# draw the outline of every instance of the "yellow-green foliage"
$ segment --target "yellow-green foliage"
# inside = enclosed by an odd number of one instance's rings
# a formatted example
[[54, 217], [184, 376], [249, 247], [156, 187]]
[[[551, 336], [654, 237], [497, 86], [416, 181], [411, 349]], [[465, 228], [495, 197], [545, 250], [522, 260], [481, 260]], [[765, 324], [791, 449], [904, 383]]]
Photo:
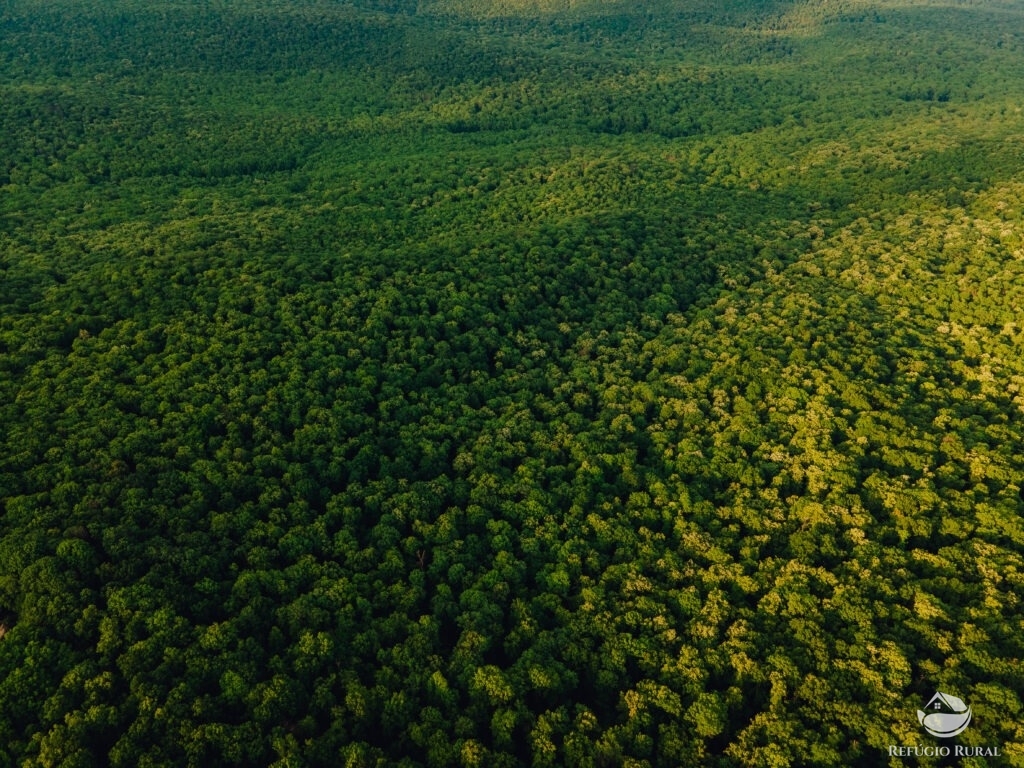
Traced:
[[1024, 208], [1024, 16], [1019, 2], [487, 2], [386, 0], [169, 3], [14, 0], [0, 11], [0, 765], [791, 766], [900, 765], [888, 747], [928, 743], [915, 714], [937, 689], [964, 698], [976, 714], [963, 744], [1000, 745], [1005, 765], [1021, 765], [1024, 412], [1024, 247], [1018, 225]]

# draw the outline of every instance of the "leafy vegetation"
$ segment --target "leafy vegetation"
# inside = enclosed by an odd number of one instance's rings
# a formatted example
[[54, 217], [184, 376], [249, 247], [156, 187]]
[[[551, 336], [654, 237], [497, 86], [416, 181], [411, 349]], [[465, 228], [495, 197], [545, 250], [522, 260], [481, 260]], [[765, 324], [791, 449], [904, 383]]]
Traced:
[[0, 763], [27, 766], [519, 766], [899, 765], [887, 747], [925, 742], [915, 712], [939, 688], [970, 702], [975, 719], [957, 743], [1001, 746], [1003, 765], [1024, 765], [1021, 589], [1024, 584], [1024, 320], [1023, 6], [997, 2], [613, 2], [232, 0], [213, 4], [12, 0], [0, 10]]

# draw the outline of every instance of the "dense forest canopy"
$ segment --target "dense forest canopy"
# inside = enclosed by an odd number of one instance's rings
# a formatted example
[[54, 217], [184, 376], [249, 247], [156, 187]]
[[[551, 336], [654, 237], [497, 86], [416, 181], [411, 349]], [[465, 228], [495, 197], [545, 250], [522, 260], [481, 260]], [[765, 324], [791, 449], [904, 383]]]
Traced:
[[942, 744], [922, 730], [916, 712], [940, 689], [971, 704], [972, 725], [949, 744], [1000, 752], [956, 764], [1024, 766], [1024, 496], [1024, 4], [1017, 0], [657, 0], [643, 4], [597, 0], [214, 0], [203, 2], [8, 0], [0, 13], [0, 763], [13, 766], [793, 766], [904, 765], [889, 747]]

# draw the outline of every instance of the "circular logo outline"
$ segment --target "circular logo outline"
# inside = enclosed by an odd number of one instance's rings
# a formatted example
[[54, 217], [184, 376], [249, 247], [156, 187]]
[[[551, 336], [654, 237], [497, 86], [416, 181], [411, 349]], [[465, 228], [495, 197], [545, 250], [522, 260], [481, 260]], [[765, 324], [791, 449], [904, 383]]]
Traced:
[[942, 692], [936, 692], [926, 706], [942, 710], [928, 713], [919, 709], [917, 713], [920, 724], [931, 735], [938, 738], [951, 738], [964, 732], [972, 720], [972, 708], [959, 698]]

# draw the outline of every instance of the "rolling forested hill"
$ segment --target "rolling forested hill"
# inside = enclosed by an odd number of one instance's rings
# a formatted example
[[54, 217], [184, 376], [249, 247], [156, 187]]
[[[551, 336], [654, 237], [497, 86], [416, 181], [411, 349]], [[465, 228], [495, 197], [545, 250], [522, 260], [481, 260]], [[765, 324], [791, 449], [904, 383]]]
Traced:
[[[998, 748], [999, 755], [954, 764], [1024, 766], [1024, 4], [1018, 0], [654, 0], [260, 0], [9, 0], [0, 5], [0, 765], [74, 768], [184, 766], [897, 766], [891, 746]], [[955, 740], [929, 737], [916, 715], [937, 690], [965, 700], [974, 720]]]

